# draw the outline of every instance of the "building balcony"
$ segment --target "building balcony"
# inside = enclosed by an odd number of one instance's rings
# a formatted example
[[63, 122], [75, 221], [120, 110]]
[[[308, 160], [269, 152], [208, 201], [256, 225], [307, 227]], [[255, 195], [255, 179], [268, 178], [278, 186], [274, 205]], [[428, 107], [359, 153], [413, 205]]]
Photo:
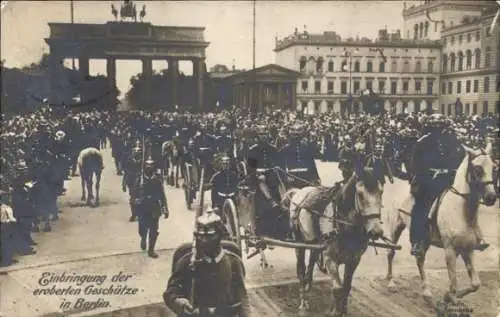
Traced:
[[[396, 94], [382, 93], [374, 93], [383, 98], [398, 98], [402, 97], [419, 98], [439, 98], [439, 93], [428, 94], [421, 92], [401, 92]], [[326, 98], [331, 98], [348, 97], [348, 93], [335, 93], [313, 92], [297, 92], [297, 97]], [[352, 94], [353, 98], [359, 98], [361, 94]]]

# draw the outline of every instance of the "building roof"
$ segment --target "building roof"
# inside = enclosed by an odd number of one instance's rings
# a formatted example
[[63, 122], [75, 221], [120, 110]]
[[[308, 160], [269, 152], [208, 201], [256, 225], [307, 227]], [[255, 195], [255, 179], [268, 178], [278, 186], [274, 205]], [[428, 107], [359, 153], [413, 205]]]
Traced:
[[287, 77], [292, 77], [296, 78], [300, 76], [300, 73], [294, 70], [289, 69], [276, 64], [268, 64], [248, 71], [240, 72], [226, 78], [233, 80], [237, 78], [248, 77], [252, 75], [262, 76], [263, 75], [271, 75]]
[[[322, 34], [311, 34], [304, 31], [303, 33], [295, 33], [280, 40], [276, 39], [276, 42], [274, 51], [278, 52], [290, 47], [298, 45], [331, 46], [346, 46], [350, 47], [354, 46], [375, 47], [403, 47], [407, 48], [416, 47], [420, 48], [425, 47], [434, 48], [438, 48], [442, 45], [439, 40], [431, 40], [425, 39], [419, 40], [407, 39], [403, 39], [399, 30], [391, 33], [386, 32], [379, 33], [379, 38], [373, 40], [365, 37], [361, 38], [350, 38], [344, 39], [335, 32], [325, 32]], [[383, 33], [383, 37], [380, 36]]]

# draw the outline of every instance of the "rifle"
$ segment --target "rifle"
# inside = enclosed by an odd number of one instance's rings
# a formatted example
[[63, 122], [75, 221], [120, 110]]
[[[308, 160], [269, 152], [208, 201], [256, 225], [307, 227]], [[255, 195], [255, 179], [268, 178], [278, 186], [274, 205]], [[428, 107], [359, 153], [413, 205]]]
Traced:
[[142, 138], [142, 150], [141, 167], [141, 172], [140, 185], [142, 188], [142, 186], [144, 182], [144, 174], [145, 156], [145, 137], [143, 133]]
[[[197, 238], [195, 233], [193, 236], [192, 250], [191, 255], [190, 263], [192, 274], [192, 281], [190, 298], [190, 302], [193, 307], [195, 307], [195, 283], [196, 285], [195, 275], [196, 263], [197, 259], [196, 242]], [[196, 226], [197, 218], [202, 215], [203, 211], [204, 199], [204, 168], [202, 167], [200, 175], [200, 184], [199, 188], [200, 200], [199, 208], [195, 211], [195, 221], [194, 223], [196, 232]]]

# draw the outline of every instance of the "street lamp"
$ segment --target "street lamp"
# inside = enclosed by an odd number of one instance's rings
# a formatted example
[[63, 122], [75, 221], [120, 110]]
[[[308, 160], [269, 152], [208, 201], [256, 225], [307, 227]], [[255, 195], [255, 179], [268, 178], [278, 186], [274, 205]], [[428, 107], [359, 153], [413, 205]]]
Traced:
[[344, 50], [344, 56], [350, 59], [348, 65], [344, 65], [343, 70], [349, 72], [349, 79], [348, 98], [349, 110], [352, 110], [352, 63], [352, 51], [345, 49]]

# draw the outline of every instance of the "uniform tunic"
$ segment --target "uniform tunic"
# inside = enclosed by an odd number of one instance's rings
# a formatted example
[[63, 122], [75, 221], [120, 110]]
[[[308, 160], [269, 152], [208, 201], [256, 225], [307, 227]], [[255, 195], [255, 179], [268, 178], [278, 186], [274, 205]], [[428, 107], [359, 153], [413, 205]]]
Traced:
[[[216, 314], [211, 315], [215, 317], [250, 317], [250, 311], [246, 288], [244, 282], [244, 267], [240, 258], [236, 255], [227, 251], [223, 251], [223, 254], [217, 259], [209, 261], [203, 260], [196, 264], [194, 272], [192, 270], [190, 264], [190, 254], [183, 257], [177, 265], [177, 267], [169, 279], [167, 288], [163, 295], [166, 305], [179, 315], [182, 313], [182, 308], [175, 304], [175, 300], [179, 298], [185, 298], [190, 299], [191, 294], [192, 278], [195, 277], [194, 307], [200, 308], [201, 316], [208, 316], [202, 313], [209, 308], [216, 308]], [[232, 309], [230, 307], [236, 304], [241, 304]]]

